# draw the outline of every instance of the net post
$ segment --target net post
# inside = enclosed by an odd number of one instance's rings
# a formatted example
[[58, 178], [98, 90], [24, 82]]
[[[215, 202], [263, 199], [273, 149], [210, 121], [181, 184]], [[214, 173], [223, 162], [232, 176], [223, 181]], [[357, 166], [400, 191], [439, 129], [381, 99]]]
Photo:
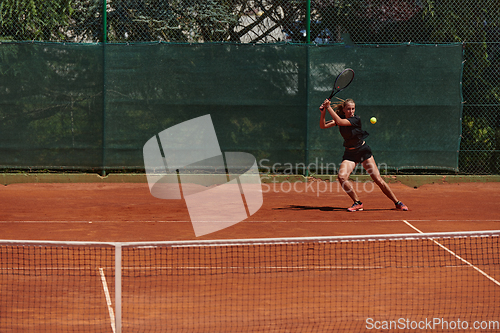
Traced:
[[115, 247], [115, 325], [116, 333], [121, 333], [122, 323], [122, 296], [121, 298], [122, 290], [122, 244], [116, 244]]

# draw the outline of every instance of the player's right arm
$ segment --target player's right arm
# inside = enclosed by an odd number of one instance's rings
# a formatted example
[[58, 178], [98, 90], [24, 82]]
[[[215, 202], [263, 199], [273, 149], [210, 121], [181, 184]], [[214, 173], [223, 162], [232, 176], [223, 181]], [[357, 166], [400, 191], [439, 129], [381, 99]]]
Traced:
[[320, 120], [320, 128], [323, 129], [324, 129], [335, 126], [336, 124], [334, 120], [327, 121], [325, 120], [326, 108], [325, 109], [322, 105], [320, 108], [321, 113]]

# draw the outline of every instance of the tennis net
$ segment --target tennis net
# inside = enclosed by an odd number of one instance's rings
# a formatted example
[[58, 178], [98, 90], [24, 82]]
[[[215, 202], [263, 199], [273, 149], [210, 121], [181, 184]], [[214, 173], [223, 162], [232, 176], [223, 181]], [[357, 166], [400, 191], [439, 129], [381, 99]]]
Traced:
[[333, 331], [356, 332], [374, 329], [455, 331], [477, 327], [500, 332], [500, 311], [497, 302], [500, 297], [500, 231], [356, 236], [337, 237], [131, 243], [43, 242], [39, 241], [0, 241], [0, 332], [7, 332], [256, 332], [320, 332]]

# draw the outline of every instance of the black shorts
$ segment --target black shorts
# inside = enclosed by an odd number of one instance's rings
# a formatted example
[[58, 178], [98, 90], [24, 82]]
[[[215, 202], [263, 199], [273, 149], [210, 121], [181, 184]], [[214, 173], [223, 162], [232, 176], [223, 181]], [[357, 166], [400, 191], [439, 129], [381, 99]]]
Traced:
[[361, 163], [366, 160], [372, 157], [372, 152], [370, 147], [366, 143], [361, 146], [361, 147], [354, 149], [345, 149], [345, 151], [343, 156], [343, 160], [347, 160], [352, 161], [356, 163]]

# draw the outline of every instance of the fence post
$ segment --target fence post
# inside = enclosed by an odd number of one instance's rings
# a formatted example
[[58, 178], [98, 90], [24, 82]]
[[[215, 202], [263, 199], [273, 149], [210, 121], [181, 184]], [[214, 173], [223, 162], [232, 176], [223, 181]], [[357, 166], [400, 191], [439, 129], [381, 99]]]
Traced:
[[310, 34], [310, 28], [311, 6], [311, 0], [307, 0], [306, 9], [306, 53], [306, 84], [305, 82], [306, 88], [306, 124], [305, 147], [305, 177], [309, 177], [309, 73], [310, 63], [309, 54]]
[[311, 0], [307, 0], [306, 9], [306, 41], [308, 45], [311, 41], [311, 33], [310, 29], [311, 17]]
[[306, 105], [305, 110], [306, 116], [305, 151], [305, 177], [309, 177], [309, 130], [310, 132], [309, 125], [309, 121], [310, 115], [309, 117], [310, 99], [309, 97], [310, 93], [310, 47], [307, 43], [305, 46], [306, 50], [306, 66], [305, 75]]
[[102, 39], [103, 59], [102, 67], [103, 73], [103, 87], [102, 94], [103, 92], [102, 126], [102, 168], [101, 172], [102, 176], [106, 176], [105, 151], [105, 146], [106, 138], [105, 134], [106, 124], [106, 55], [107, 33], [107, 1], [103, 0], [103, 23], [102, 21], [103, 27], [102, 31], [103, 33]]
[[106, 43], [107, 41], [107, 1], [105, 0], [103, 0], [103, 43]]

